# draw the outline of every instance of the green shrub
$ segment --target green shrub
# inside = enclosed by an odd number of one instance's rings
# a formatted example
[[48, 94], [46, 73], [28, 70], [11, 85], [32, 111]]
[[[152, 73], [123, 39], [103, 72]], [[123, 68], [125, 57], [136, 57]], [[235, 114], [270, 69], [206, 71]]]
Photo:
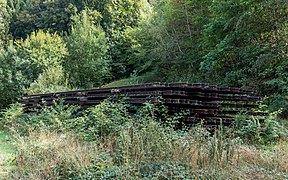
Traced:
[[[280, 107], [282, 111], [279, 115], [283, 118], [286, 119], [288, 118], [288, 96], [277, 94], [273, 94], [275, 95], [271, 95], [270, 98], [267, 103], [269, 103], [269, 108], [270, 112], [273, 112], [279, 110]], [[287, 86], [282, 85], [285, 87]]]
[[22, 118], [24, 110], [24, 109], [23, 105], [19, 103], [14, 103], [16, 104], [11, 104], [10, 107], [5, 110], [6, 111], [1, 112], [0, 121], [0, 129], [7, 128], [15, 127], [18, 126], [18, 123], [22, 122]]
[[234, 125], [234, 130], [235, 136], [240, 137], [244, 141], [251, 144], [269, 144], [278, 142], [282, 137], [288, 137], [288, 130], [284, 126], [279, 123], [279, 118], [277, 118], [277, 117], [280, 112], [278, 111], [279, 112], [269, 113], [269, 115], [265, 117], [250, 116], [242, 115], [238, 115], [236, 119], [236, 121]]
[[94, 140], [100, 137], [104, 137], [109, 135], [118, 134], [122, 128], [127, 122], [131, 121], [131, 117], [128, 113], [127, 105], [121, 102], [117, 103], [113, 103], [107, 100], [106, 100], [99, 104], [100, 105], [93, 106], [85, 110], [80, 110], [79, 106], [64, 105], [62, 101], [57, 102], [52, 106], [48, 107], [44, 106], [32, 113], [26, 114], [22, 112], [24, 112], [24, 108], [22, 104], [14, 104], [10, 106], [7, 110], [2, 113], [1, 123], [3, 127], [12, 128], [16, 131], [22, 135], [26, 134], [30, 131], [42, 129], [43, 128], [52, 130], [56, 130], [59, 132], [68, 132], [73, 131], [79, 134], [87, 140]]
[[46, 70], [41, 74], [39, 75], [38, 79], [35, 80], [26, 91], [29, 94], [52, 93], [55, 92], [63, 91], [67, 91], [69, 90], [68, 86], [68, 82], [67, 84], [64, 74], [63, 69], [61, 66], [55, 66], [57, 67], [53, 67]]
[[225, 168], [233, 161], [234, 149], [238, 142], [228, 133], [223, 128], [213, 134], [201, 127], [197, 127], [190, 130], [175, 130], [174, 119], [166, 119], [166, 108], [159, 104], [146, 103], [143, 107], [139, 108], [134, 116], [128, 114], [127, 104], [121, 102], [115, 103], [106, 100], [99, 105], [80, 111], [78, 107], [65, 105], [60, 102], [50, 107], [44, 107], [37, 112], [29, 114], [23, 114], [23, 106], [19, 104], [13, 105], [3, 113], [2, 122], [13, 130], [19, 146], [15, 161], [16, 167], [13, 172], [13, 178], [66, 179], [112, 179], [135, 179], [180, 178], [212, 178], [224, 176]]
[[6, 128], [11, 129], [16, 132], [23, 136], [27, 135], [30, 131], [39, 130], [42, 128], [54, 130], [55, 129], [60, 132], [65, 131], [66, 127], [65, 126], [65, 122], [75, 118], [76, 113], [80, 108], [76, 106], [65, 105], [64, 106], [62, 102], [58, 103], [55, 102], [55, 105], [50, 107], [43, 107], [39, 109], [35, 112], [28, 114], [24, 113], [24, 108], [23, 104], [18, 103], [10, 105], [10, 108], [7, 108], [2, 114], [1, 121], [1, 125]]
[[101, 15], [98, 11], [94, 10], [83, 10], [77, 15], [73, 16], [74, 23], [72, 25], [72, 29], [70, 35], [65, 38], [67, 46], [69, 53], [64, 64], [64, 69], [69, 81], [73, 86], [85, 88], [93, 87], [97, 86], [102, 85], [110, 74], [110, 70], [109, 66], [108, 57], [109, 57], [108, 52], [109, 47], [108, 44], [108, 40], [105, 33], [101, 27], [98, 22], [101, 17]]
[[19, 56], [25, 64], [23, 62], [21, 66], [28, 67], [24, 69], [26, 77], [29, 81], [28, 85], [37, 79], [41, 73], [48, 69], [61, 66], [63, 62], [64, 58], [68, 53], [68, 51], [61, 37], [55, 33], [53, 34], [40, 30], [33, 33], [24, 40], [19, 40], [15, 42], [18, 47], [18, 52]]
[[24, 89], [27, 84], [28, 79], [27, 78], [25, 71], [25, 64], [28, 62], [19, 58], [17, 49], [11, 44], [4, 50], [0, 49], [0, 95], [1, 93], [0, 100], [0, 107], [1, 111], [4, 108], [8, 107], [11, 103], [15, 103], [17, 99], [21, 97], [24, 93]]
[[140, 171], [134, 171], [136, 170], [132, 167], [114, 166], [109, 169], [102, 175], [101, 179], [155, 179], [193, 179], [201, 176], [194, 175], [192, 170], [192, 167], [188, 164], [184, 164], [178, 161], [173, 161], [171, 162], [156, 162], [146, 163], [148, 164], [142, 163], [141, 166]]
[[128, 122], [131, 122], [132, 118], [128, 113], [127, 105], [121, 102], [117, 103], [113, 103], [108, 100], [105, 100], [100, 104], [89, 108], [82, 113], [80, 117], [66, 121], [67, 123], [66, 125], [68, 129], [73, 130], [77, 133], [82, 135], [86, 140], [95, 140], [102, 137], [115, 135], [119, 134], [119, 133]]

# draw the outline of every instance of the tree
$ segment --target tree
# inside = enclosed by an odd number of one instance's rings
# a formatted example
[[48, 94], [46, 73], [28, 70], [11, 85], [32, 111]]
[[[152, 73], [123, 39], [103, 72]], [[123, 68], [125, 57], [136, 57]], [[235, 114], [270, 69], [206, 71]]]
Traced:
[[[57, 90], [63, 89], [65, 85], [64, 75], [62, 72], [62, 65], [64, 57], [67, 55], [67, 50], [61, 37], [56, 34], [51, 34], [41, 31], [34, 32], [24, 40], [19, 40], [14, 43], [18, 46], [9, 45], [5, 50], [0, 50], [0, 91], [1, 95], [0, 100], [0, 109], [14, 102], [24, 94], [29, 87], [28, 92], [32, 93], [39, 92], [45, 92]], [[31, 88], [35, 88], [32, 92]]]
[[6, 35], [7, 37], [8, 25], [8, 14], [6, 8], [6, 1], [4, 0], [0, 0], [0, 49], [3, 48], [4, 44], [7, 39]]
[[214, 82], [224, 85], [243, 87], [251, 87], [256, 89], [263, 95], [270, 95], [277, 98], [278, 100], [271, 100], [276, 104], [282, 96], [281, 105], [285, 110], [287, 114], [288, 110], [287, 107], [288, 101], [287, 96], [288, 78], [287, 69], [288, 65], [287, 56], [287, 44], [288, 38], [287, 34], [288, 16], [288, 7], [285, 1], [272, 0], [266, 1], [261, 1], [247, 0], [249, 1], [233, 0], [228, 1], [220, 0], [214, 0], [210, 8], [212, 17], [203, 32], [203, 47], [207, 48], [203, 50], [204, 57], [201, 66], [201, 71], [207, 75], [205, 80], [209, 82]]
[[28, 85], [38, 78], [41, 73], [53, 67], [57, 67], [62, 66], [64, 59], [68, 52], [66, 47], [61, 37], [55, 33], [53, 34], [39, 30], [40, 31], [33, 32], [24, 40], [22, 39], [15, 42], [17, 46], [18, 50], [18, 56], [23, 60], [20, 62], [22, 66], [22, 71], [26, 75], [30, 82], [27, 83]]
[[13, 36], [13, 37], [18, 39], [21, 38], [25, 38], [34, 31], [41, 29], [52, 33], [56, 32], [60, 33], [64, 31], [66, 32], [70, 28], [71, 16], [75, 14], [78, 8], [76, 5], [82, 6], [77, 0], [73, 1], [67, 0], [55, 0], [51, 1], [47, 0], [31, 0], [27, 1], [15, 0], [8, 0], [8, 10], [11, 17], [11, 21], [9, 25], [9, 31]]
[[139, 59], [143, 64], [144, 68], [148, 69], [152, 69], [156, 71], [157, 76], [161, 76], [163, 81], [199, 81], [201, 76], [198, 70], [202, 57], [201, 51], [202, 31], [203, 27], [207, 24], [210, 16], [209, 7], [211, 0], [198, 1], [196, 0], [181, 0], [177, 1], [171, 0], [161, 0], [152, 2], [153, 10], [152, 17], [148, 19], [146, 24], [142, 25], [143, 29], [139, 36], [142, 48]]
[[62, 66], [54, 66], [56, 67], [52, 67], [46, 70], [42, 73], [39, 76], [29, 87], [26, 91], [29, 94], [50, 93], [62, 91], [66, 91], [69, 90], [67, 82], [65, 78], [64, 73]]
[[20, 61], [22, 60], [17, 56], [17, 50], [12, 46], [14, 45], [9, 45], [6, 50], [0, 50], [0, 94], [1, 92], [0, 101], [0, 109], [7, 107], [9, 104], [14, 102], [23, 95], [25, 87], [25, 82], [27, 82], [24, 75], [22, 73], [19, 69], [21, 65]]
[[73, 86], [85, 88], [97, 86], [102, 85], [110, 74], [110, 72], [107, 52], [109, 47], [107, 43], [107, 39], [103, 30], [97, 21], [99, 21], [101, 17], [100, 13], [96, 11], [87, 10], [83, 10], [80, 14], [73, 17], [74, 22], [69, 36], [66, 37], [67, 47], [69, 51], [69, 55], [65, 62], [64, 69], [70, 82]]
[[146, 9], [150, 7], [146, 0], [105, 0], [95, 4], [96, 9], [102, 14], [101, 25], [106, 33], [109, 43], [109, 54], [111, 58], [112, 78], [115, 79], [120, 79], [129, 76], [133, 72], [134, 66], [134, 60], [130, 58], [133, 56], [135, 50], [134, 46], [138, 43], [135, 36], [130, 32], [136, 31], [141, 21], [147, 12], [146, 13]]

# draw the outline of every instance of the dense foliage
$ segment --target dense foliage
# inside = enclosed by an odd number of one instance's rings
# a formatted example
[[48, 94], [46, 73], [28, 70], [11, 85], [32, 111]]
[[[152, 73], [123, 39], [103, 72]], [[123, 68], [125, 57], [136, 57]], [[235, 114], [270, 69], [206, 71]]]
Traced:
[[[165, 179], [173, 178], [178, 179], [186, 179], [202, 178], [207, 179], [224, 178], [236, 178], [249, 176], [245, 162], [255, 165], [256, 161], [247, 154], [255, 152], [241, 151], [243, 147], [249, 143], [260, 145], [275, 144], [287, 137], [287, 129], [277, 122], [273, 115], [262, 124], [257, 123], [256, 117], [250, 117], [252, 122], [242, 124], [238, 123], [235, 130], [221, 127], [213, 132], [207, 130], [201, 126], [188, 130], [175, 130], [175, 124], [179, 115], [173, 119], [167, 118], [162, 123], [163, 117], [159, 119], [159, 114], [166, 113], [166, 109], [160, 104], [146, 104], [133, 115], [129, 114], [128, 109], [129, 105], [122, 102], [117, 103], [106, 100], [102, 103], [82, 111], [76, 106], [67, 106], [60, 103], [50, 107], [44, 107], [37, 112], [28, 114], [23, 113], [23, 105], [15, 104], [1, 114], [0, 127], [8, 128], [16, 139], [18, 149], [15, 156], [14, 166], [9, 176], [13, 179], [45, 179], [49, 178], [56, 179]], [[264, 174], [265, 178], [276, 177], [287, 177], [285, 170], [286, 164], [281, 160], [283, 155], [287, 157], [285, 151], [278, 150], [280, 158], [275, 158], [268, 163], [267, 168], [274, 170]], [[268, 162], [262, 157], [257, 157], [258, 169], [267, 165], [261, 161]]]
[[7, 8], [11, 19], [9, 23], [9, 31], [13, 36], [15, 38], [25, 38], [34, 31], [41, 29], [45, 31], [49, 31], [53, 33], [56, 32], [68, 31], [70, 26], [70, 17], [77, 12], [77, 0], [73, 1], [67, 0], [57, 0], [53, 1], [39, 0], [7, 0], [8, 7]]
[[7, 104], [14, 102], [23, 94], [25, 85], [26, 78], [24, 74], [21, 70], [21, 65], [23, 64], [17, 54], [17, 50], [12, 46], [10, 45], [5, 49], [7, 50], [0, 50], [0, 62], [1, 60], [0, 67], [0, 91], [1, 95], [0, 100], [0, 107], [1, 109], [7, 106]]
[[275, 110], [280, 107], [285, 108], [284, 115], [287, 116], [287, 105], [288, 61], [287, 46], [288, 38], [287, 34], [288, 16], [287, 18], [288, 7], [286, 1], [245, 1], [235, 0], [225, 1], [221, 0], [211, 1], [203, 1], [184, 0], [180, 1], [157, 1], [154, 13], [149, 23], [144, 26], [140, 40], [142, 47], [143, 57], [150, 57], [145, 60], [141, 59], [144, 63], [144, 67], [153, 68], [164, 81], [172, 81], [207, 82], [224, 85], [255, 88], [263, 95], [271, 95], [271, 109]]
[[[288, 179], [287, 156], [287, 121], [278, 119], [280, 115], [287, 119], [288, 113], [288, 7], [287, 0], [112, 0], [0, 0], [0, 130], [5, 129], [13, 139], [17, 150], [12, 161], [6, 163], [11, 165], [7, 179], [276, 179]], [[28, 114], [24, 113], [23, 105], [16, 103], [24, 94], [44, 93], [74, 89], [143, 83], [154, 81], [177, 82], [198, 82], [257, 89], [261, 96], [268, 96], [265, 101], [270, 111], [276, 111], [263, 119], [256, 116], [238, 115], [235, 122], [231, 128], [220, 127], [216, 130], [208, 130], [200, 126], [192, 128], [175, 129], [180, 114], [167, 118], [167, 109], [161, 104], [145, 104], [138, 108], [133, 107], [133, 114], [129, 110], [132, 106], [121, 101], [117, 103], [106, 100], [98, 105], [83, 109], [77, 106], [64, 105], [61, 101], [50, 107], [38, 107], [38, 111]], [[1, 145], [0, 141], [0, 173], [2, 177]]]
[[[40, 84], [50, 82], [44, 79], [42, 73], [47, 74], [57, 71], [58, 82], [54, 83], [55, 89], [85, 88], [103, 85], [112, 81], [122, 79], [121, 83], [135, 83], [153, 81], [174, 81], [205, 82], [222, 85], [255, 88], [262, 96], [269, 96], [270, 110], [277, 110], [283, 107], [283, 117], [287, 116], [288, 72], [287, 48], [288, 40], [288, 6], [285, 0], [256, 1], [252, 0], [177, 0], [99, 0], [86, 1], [78, 0], [69, 1], [25, 0], [0, 0], [0, 46], [2, 50], [1, 68], [10, 67], [1, 73], [16, 82], [17, 77], [8, 76], [8, 71], [21, 75], [23, 83], [12, 85], [21, 87], [22, 91], [8, 92], [16, 96], [4, 95], [0, 98], [8, 102], [1, 101], [2, 106], [6, 106], [25, 92], [35, 93], [52, 91], [54, 89]], [[9, 80], [1, 80], [2, 86], [13, 91]], [[32, 85], [37, 84], [38, 91], [30, 90]], [[17, 63], [8, 64], [12, 56]], [[4, 55], [11, 53], [11, 49], [15, 49], [14, 56]], [[122, 80], [132, 76], [131, 81]], [[52, 61], [58, 63], [57, 67], [53, 65]]]
[[8, 20], [7, 22], [8, 15], [6, 7], [7, 6], [6, 4], [6, 0], [1, 0], [0, 3], [0, 49], [2, 49], [5, 43], [6, 39], [7, 32], [8, 28]]
[[98, 22], [100, 18], [101, 14], [97, 11], [83, 10], [79, 15], [73, 16], [74, 23], [72, 27], [70, 35], [66, 38], [67, 46], [69, 53], [64, 64], [64, 68], [71, 84], [72, 85], [78, 87], [94, 87], [103, 84], [109, 75], [110, 71], [108, 61], [108, 48], [107, 39], [105, 33], [101, 27]]
[[40, 74], [49, 69], [54, 67], [61, 66], [63, 62], [64, 58], [68, 53], [64, 43], [62, 39], [59, 35], [55, 34], [46, 33], [40, 30], [36, 32], [32, 32], [25, 40], [20, 40], [15, 42], [18, 48], [18, 53], [23, 62], [27, 62], [29, 64], [26, 64], [27, 74], [29, 77], [26, 79], [30, 81], [30, 83], [37, 79]]

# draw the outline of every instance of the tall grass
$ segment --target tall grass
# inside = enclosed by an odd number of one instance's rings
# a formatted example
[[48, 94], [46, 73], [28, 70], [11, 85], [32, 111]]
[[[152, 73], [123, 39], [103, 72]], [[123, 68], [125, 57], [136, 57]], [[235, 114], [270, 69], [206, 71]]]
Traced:
[[[18, 137], [18, 149], [16, 156], [15, 163], [16, 167], [11, 174], [11, 178], [20, 179], [55, 179], [59, 178], [86, 179], [87, 175], [91, 174], [91, 178], [99, 178], [103, 177], [110, 178], [119, 178], [121, 179], [126, 177], [135, 178], [154, 177], [152, 178], [169, 176], [176, 178], [184, 175], [188, 177], [196, 177], [206, 175], [217, 172], [217, 176], [232, 160], [233, 155], [224, 148], [219, 151], [219, 147], [214, 137], [206, 142], [199, 142], [190, 132], [184, 135], [177, 134], [177, 132], [168, 131], [157, 123], [153, 122], [149, 122], [142, 130], [132, 126], [122, 131], [119, 136], [107, 137], [99, 142], [86, 142], [75, 136], [59, 134], [55, 132], [46, 131], [32, 132], [26, 137]], [[183, 168], [180, 172], [175, 173], [175, 168]], [[115, 167], [122, 170], [119, 172], [115, 171]]]
[[105, 151], [99, 151], [102, 149], [94, 143], [84, 141], [73, 135], [69, 134], [65, 135], [54, 132], [50, 132], [46, 130], [44, 130], [37, 132], [32, 132], [26, 137], [18, 137], [18, 149], [16, 156], [15, 162], [16, 167], [11, 174], [10, 177], [14, 179], [60, 179], [73, 178], [81, 175], [81, 170], [91, 167], [96, 167], [100, 170], [106, 166], [108, 166], [113, 162], [109, 162], [109, 158], [103, 160], [102, 156], [105, 156]]
[[14, 151], [15, 153], [15, 148], [11, 142], [12, 141], [9, 141], [8, 135], [6, 131], [0, 131], [0, 180], [1, 178], [1, 177], [5, 177], [8, 173], [10, 171], [11, 167], [10, 163], [9, 163], [13, 156]]
[[[126, 123], [117, 124], [117, 133], [102, 133], [105, 132], [111, 132], [105, 130], [107, 123], [99, 123], [104, 126], [99, 128], [101, 130], [96, 138], [89, 142], [82, 140], [87, 138], [83, 135], [83, 131], [79, 134], [70, 135], [72, 131], [62, 132], [61, 133], [42, 128], [30, 132], [25, 136], [18, 134], [18, 149], [16, 156], [15, 162], [16, 167], [11, 175], [12, 178], [29, 179], [57, 179], [61, 178], [82, 179], [99, 178], [110, 179], [160, 178], [171, 177], [175, 178], [211, 177], [221, 176], [221, 169], [224, 172], [226, 166], [233, 161], [233, 156], [235, 144], [232, 139], [221, 137], [225, 136], [224, 132], [218, 132], [211, 136], [206, 129], [200, 127], [189, 131], [176, 131], [170, 124], [166, 125], [160, 122], [152, 112], [147, 113], [146, 109], [143, 115], [135, 117], [133, 122], [128, 118]], [[88, 111], [94, 110], [93, 114], [99, 109], [95, 108]], [[110, 127], [114, 125], [108, 119]]]
[[[174, 120], [168, 119], [163, 120], [165, 113], [155, 105], [147, 104], [133, 116], [129, 113], [125, 104], [117, 104], [106, 101], [101, 104], [81, 112], [76, 111], [75, 108], [66, 107], [60, 104], [51, 109], [45, 108], [42, 113], [37, 113], [23, 116], [17, 108], [11, 108], [17, 113], [14, 116], [11, 110], [6, 117], [9, 123], [2, 119], [2, 123], [10, 126], [18, 145], [13, 172], [9, 175], [13, 179], [230, 179], [258, 177], [270, 178], [274, 176], [279, 178], [287, 177], [286, 155], [282, 153], [284, 159], [272, 152], [286, 151], [288, 146], [285, 140], [282, 146], [271, 146], [271, 150], [255, 151], [252, 146], [244, 146], [240, 138], [236, 136], [232, 129], [221, 127], [212, 132], [200, 126], [186, 130], [176, 130]], [[23, 119], [26, 120], [25, 126], [19, 126], [23, 124]], [[158, 118], [162, 112], [164, 115]]]

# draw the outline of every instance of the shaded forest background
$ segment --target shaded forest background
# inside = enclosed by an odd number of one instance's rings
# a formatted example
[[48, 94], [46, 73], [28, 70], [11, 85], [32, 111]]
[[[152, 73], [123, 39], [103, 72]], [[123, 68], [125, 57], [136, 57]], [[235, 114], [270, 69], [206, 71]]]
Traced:
[[259, 91], [261, 95], [269, 97], [268, 102], [271, 110], [283, 109], [282, 116], [287, 117], [288, 113], [288, 2], [284, 0], [155, 0], [9, 0], [0, 0], [0, 108], [4, 108], [16, 101], [24, 94], [43, 93], [73, 89], [97, 87], [105, 85], [119, 85], [157, 81], [178, 82], [199, 82], [230, 86], [253, 88]]

